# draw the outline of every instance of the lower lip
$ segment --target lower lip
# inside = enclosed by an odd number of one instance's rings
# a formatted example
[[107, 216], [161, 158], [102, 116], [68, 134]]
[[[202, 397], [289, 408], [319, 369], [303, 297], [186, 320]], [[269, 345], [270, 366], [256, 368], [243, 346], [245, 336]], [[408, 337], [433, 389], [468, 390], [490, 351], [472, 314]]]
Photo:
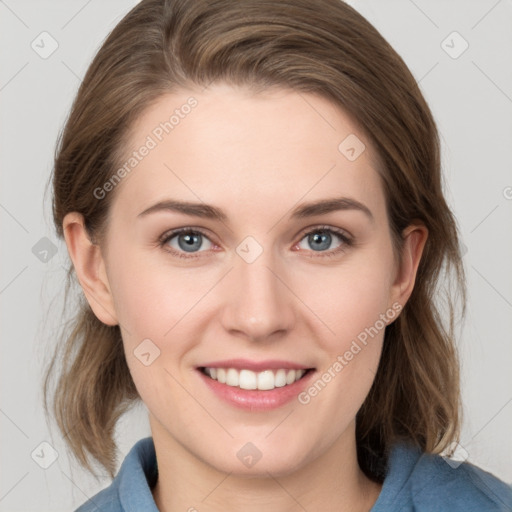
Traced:
[[306, 387], [313, 376], [316, 372], [311, 370], [300, 379], [292, 384], [270, 390], [247, 390], [223, 384], [205, 375], [199, 370], [197, 370], [200, 376], [208, 387], [219, 397], [231, 405], [239, 408], [251, 411], [264, 411], [278, 408], [291, 401]]

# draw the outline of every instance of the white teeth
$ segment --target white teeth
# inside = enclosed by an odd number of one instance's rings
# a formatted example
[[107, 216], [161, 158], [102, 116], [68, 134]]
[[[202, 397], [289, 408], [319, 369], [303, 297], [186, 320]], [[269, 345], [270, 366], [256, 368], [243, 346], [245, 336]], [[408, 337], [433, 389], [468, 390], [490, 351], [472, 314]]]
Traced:
[[[238, 384], [240, 388], [248, 390], [253, 390], [258, 388], [258, 379], [256, 373], [252, 371], [244, 369], [239, 372], [239, 382]], [[235, 371], [237, 370], [232, 370]]]
[[204, 372], [213, 379], [232, 387], [239, 387], [246, 390], [271, 390], [277, 387], [283, 387], [291, 384], [297, 381], [305, 374], [306, 370], [282, 369], [274, 370], [265, 370], [261, 372], [256, 372], [246, 369], [238, 370], [234, 368], [205, 368]]
[[239, 386], [239, 374], [237, 370], [233, 368], [229, 368], [227, 371], [226, 376], [226, 384], [230, 386]]
[[208, 370], [210, 370], [209, 374], [212, 379], [215, 379], [214, 372], [216, 370], [217, 375], [216, 379], [221, 383], [226, 383], [226, 370], [222, 368], [214, 369], [216, 368], [211, 368]]
[[273, 373], [270, 369], [262, 372], [258, 373], [257, 378], [257, 388], [260, 390], [269, 390], [274, 389], [275, 385], [275, 378]]
[[286, 370], [282, 369], [280, 369], [276, 372], [275, 377], [275, 384], [274, 382], [275, 387], [282, 387], [286, 385]]

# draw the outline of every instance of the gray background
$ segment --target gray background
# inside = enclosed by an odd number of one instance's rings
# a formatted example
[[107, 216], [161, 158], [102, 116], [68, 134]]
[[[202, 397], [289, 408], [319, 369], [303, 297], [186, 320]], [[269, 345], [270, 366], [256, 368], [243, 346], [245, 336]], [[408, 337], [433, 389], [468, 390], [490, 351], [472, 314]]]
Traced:
[[[70, 511], [108, 483], [107, 479], [95, 480], [69, 460], [60, 434], [48, 428], [41, 403], [41, 369], [52, 349], [55, 335], [64, 320], [59, 313], [67, 256], [65, 245], [57, 240], [50, 221], [50, 194], [43, 198], [58, 131], [62, 127], [78, 85], [100, 42], [136, 1], [63, 0], [59, 1], [0, 0], [0, 39], [1, 162], [0, 213], [2, 249], [0, 288], [2, 342], [0, 414], [1, 452], [0, 511]], [[350, 2], [382, 32], [411, 68], [431, 106], [441, 134], [447, 198], [456, 215], [467, 252], [464, 257], [469, 281], [469, 307], [459, 346], [462, 358], [462, 383], [465, 418], [461, 443], [470, 460], [512, 484], [512, 202], [512, 2], [508, 0], [374, 0]], [[149, 434], [144, 408], [140, 405], [119, 424], [118, 435], [121, 459], [136, 440]], [[45, 58], [52, 44], [59, 44], [55, 52]], [[470, 46], [459, 56], [466, 43]]]

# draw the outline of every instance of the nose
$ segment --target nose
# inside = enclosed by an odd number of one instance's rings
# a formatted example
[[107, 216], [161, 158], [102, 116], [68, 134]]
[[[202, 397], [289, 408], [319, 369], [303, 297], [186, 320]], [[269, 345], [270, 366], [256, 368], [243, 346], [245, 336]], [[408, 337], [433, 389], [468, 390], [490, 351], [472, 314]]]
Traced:
[[235, 268], [230, 272], [229, 281], [226, 285], [226, 296], [221, 317], [222, 326], [231, 334], [252, 341], [263, 341], [282, 336], [293, 328], [296, 319], [294, 310], [293, 295], [284, 283], [286, 283], [286, 274], [282, 268], [278, 268], [264, 252], [256, 261], [249, 263], [240, 258], [235, 264]]

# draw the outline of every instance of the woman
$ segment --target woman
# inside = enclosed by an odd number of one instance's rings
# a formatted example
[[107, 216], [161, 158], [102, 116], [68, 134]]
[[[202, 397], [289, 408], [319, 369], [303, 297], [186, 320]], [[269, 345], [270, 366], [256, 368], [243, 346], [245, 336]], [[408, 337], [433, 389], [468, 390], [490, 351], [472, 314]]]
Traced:
[[117, 458], [113, 435], [117, 420], [135, 400], [142, 400], [148, 409], [152, 437], [135, 444], [110, 487], [84, 504], [79, 511], [180, 510], [373, 510], [511, 510], [512, 492], [501, 480], [466, 462], [461, 464], [439, 456], [457, 445], [460, 421], [458, 366], [451, 327], [454, 303], [449, 298], [447, 326], [435, 305], [442, 280], [453, 284], [464, 298], [464, 277], [455, 221], [442, 195], [437, 128], [415, 81], [402, 60], [364, 18], [339, 0], [259, 1], [143, 0], [118, 24], [98, 52], [81, 85], [57, 151], [53, 178], [55, 226], [65, 239], [74, 271], [86, 299], [49, 372], [46, 391], [51, 398], [50, 375], [59, 374], [53, 403], [57, 421], [77, 459], [90, 470], [96, 460], [114, 476]]

